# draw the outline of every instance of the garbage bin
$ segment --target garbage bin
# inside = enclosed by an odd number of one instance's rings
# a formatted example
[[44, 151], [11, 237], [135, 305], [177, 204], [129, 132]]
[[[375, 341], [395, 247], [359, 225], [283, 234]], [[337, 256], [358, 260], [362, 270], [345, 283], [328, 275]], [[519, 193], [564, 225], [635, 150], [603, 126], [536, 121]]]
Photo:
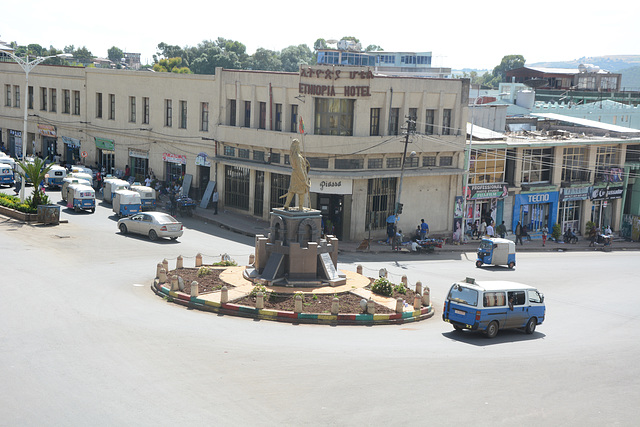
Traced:
[[58, 225], [60, 218], [60, 206], [56, 205], [38, 205], [37, 208], [37, 220], [39, 223], [48, 224]]

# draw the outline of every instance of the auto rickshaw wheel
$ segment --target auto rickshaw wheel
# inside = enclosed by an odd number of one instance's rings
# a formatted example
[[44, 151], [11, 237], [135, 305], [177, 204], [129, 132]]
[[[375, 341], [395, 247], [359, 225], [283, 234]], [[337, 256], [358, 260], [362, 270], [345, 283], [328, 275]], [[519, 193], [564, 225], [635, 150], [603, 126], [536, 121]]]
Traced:
[[127, 234], [128, 231], [126, 225], [121, 223], [119, 228], [122, 234]]
[[515, 267], [515, 263], [513, 261], [509, 263], [508, 266], [511, 270], [512, 269]]
[[483, 264], [483, 262], [479, 260], [477, 260], [476, 263], [476, 267], [478, 268], [482, 266]]

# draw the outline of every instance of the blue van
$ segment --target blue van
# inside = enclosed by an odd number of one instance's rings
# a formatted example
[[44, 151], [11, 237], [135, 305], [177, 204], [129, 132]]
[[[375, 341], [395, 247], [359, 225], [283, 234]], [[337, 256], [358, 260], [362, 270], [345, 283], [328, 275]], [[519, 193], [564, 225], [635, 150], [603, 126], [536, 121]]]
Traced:
[[458, 331], [465, 329], [484, 332], [489, 339], [495, 337], [500, 329], [516, 328], [522, 329], [528, 334], [534, 333], [536, 326], [543, 323], [546, 312], [543, 294], [533, 287], [515, 282], [505, 281], [476, 281], [472, 278], [467, 278], [462, 282], [457, 282], [453, 284], [444, 303], [443, 320], [451, 324]]

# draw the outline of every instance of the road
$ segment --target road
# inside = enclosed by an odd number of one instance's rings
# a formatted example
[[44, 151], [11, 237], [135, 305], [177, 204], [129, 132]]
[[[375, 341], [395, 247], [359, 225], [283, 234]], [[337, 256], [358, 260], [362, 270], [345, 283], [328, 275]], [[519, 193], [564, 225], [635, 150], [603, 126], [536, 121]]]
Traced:
[[[443, 425], [636, 425], [640, 415], [640, 369], [636, 362], [640, 347], [640, 334], [635, 322], [640, 320], [640, 299], [636, 291], [638, 252], [519, 253], [517, 269], [496, 268], [476, 269], [470, 254], [449, 253], [420, 260], [414, 256], [345, 253], [340, 257], [340, 268], [354, 270], [359, 262], [372, 277], [384, 266], [396, 282], [405, 273], [413, 285], [418, 279], [430, 287], [436, 316], [420, 323], [371, 327], [337, 327], [256, 321], [189, 310], [157, 298], [149, 288], [158, 261], [183, 255], [188, 266], [199, 251], [209, 263], [224, 252], [244, 264], [252, 250], [252, 239], [187, 218], [185, 235], [178, 241], [151, 242], [144, 238], [120, 235], [107, 207], [100, 205], [94, 214], [61, 213], [70, 222], [55, 227], [26, 225], [0, 217], [0, 251], [4, 267], [0, 303], [0, 367], [0, 425], [233, 425], [248, 423], [259, 425], [397, 425], [411, 423]], [[441, 318], [442, 302], [452, 281], [469, 276], [479, 279], [516, 280], [536, 286], [545, 294], [548, 317], [532, 336], [515, 331], [501, 331], [493, 341], [473, 333], [456, 333]]]

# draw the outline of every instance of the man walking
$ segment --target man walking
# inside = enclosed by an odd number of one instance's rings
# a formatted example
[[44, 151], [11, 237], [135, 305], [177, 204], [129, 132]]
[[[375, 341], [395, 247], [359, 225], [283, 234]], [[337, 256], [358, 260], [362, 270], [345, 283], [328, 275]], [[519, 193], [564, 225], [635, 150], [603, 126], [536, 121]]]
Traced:
[[215, 189], [214, 187], [214, 191], [211, 198], [211, 201], [213, 205], [214, 211], [214, 215], [217, 215], [218, 213], [218, 207], [219, 195], [216, 187]]
[[493, 223], [492, 220], [487, 227], [486, 232], [488, 237], [490, 238], [494, 238], [495, 236], [495, 235]]
[[522, 227], [520, 223], [521, 222], [518, 222], [515, 230], [516, 240], [515, 242], [517, 246], [518, 240], [522, 246], [523, 245], [522, 236]]

